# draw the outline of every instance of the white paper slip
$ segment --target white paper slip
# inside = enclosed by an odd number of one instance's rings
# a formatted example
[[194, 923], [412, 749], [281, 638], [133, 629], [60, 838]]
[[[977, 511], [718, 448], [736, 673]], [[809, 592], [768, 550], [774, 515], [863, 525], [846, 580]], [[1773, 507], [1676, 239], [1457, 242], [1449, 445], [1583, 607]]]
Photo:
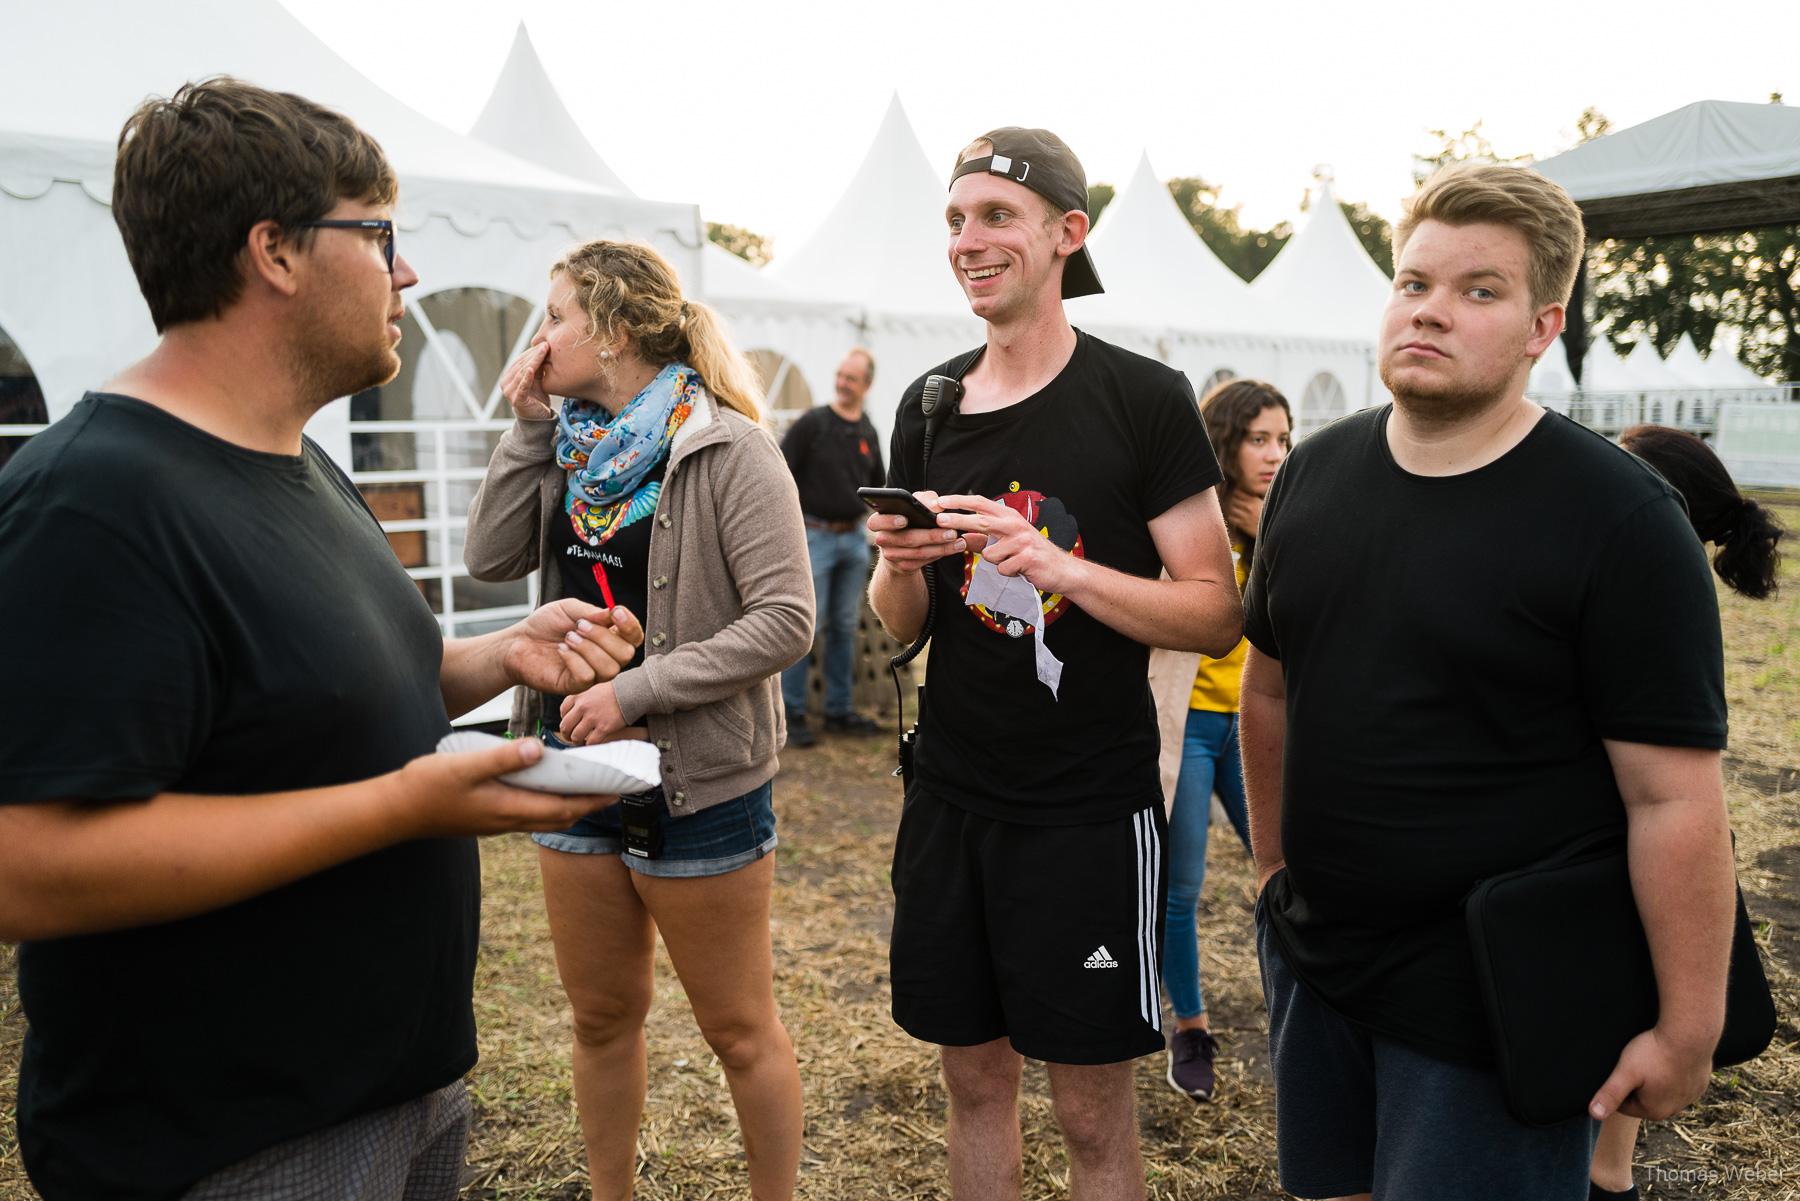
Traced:
[[[519, 788], [563, 794], [632, 794], [648, 791], [660, 785], [660, 754], [651, 743], [639, 740], [623, 740], [588, 746], [561, 749], [545, 747], [543, 757], [535, 764], [499, 778]], [[455, 731], [442, 738], [436, 747], [439, 752], [463, 752], [487, 749], [508, 740], [478, 731]]]
[[964, 604], [985, 607], [990, 611], [1025, 620], [1028, 614], [1034, 638], [1034, 663], [1036, 676], [1058, 699], [1063, 663], [1048, 650], [1044, 638], [1041, 594], [1024, 576], [1006, 576], [989, 560], [978, 558], [972, 573]]

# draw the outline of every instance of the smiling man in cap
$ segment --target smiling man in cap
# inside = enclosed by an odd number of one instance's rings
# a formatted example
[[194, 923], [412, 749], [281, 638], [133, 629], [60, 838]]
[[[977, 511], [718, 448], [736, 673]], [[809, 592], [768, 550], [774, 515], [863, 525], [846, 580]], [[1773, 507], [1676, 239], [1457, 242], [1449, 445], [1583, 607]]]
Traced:
[[1073, 329], [1061, 301], [1102, 290], [1087, 247], [1086, 176], [1070, 148], [1047, 130], [1002, 128], [980, 137], [959, 155], [946, 208], [949, 265], [988, 332], [984, 345], [930, 372], [960, 380], [960, 409], [934, 427], [927, 461], [921, 378], [904, 395], [892, 437], [890, 483], [911, 489], [940, 516], [937, 529], [906, 529], [898, 516], [869, 518], [881, 556], [870, 590], [875, 610], [895, 637], [912, 640], [926, 623], [928, 587], [936, 588], [935, 641], [895, 856], [892, 970], [895, 1018], [911, 1035], [939, 1045], [950, 1103], [949, 1151], [952, 1192], [962, 1197], [1018, 1196], [1021, 1166], [1017, 1092], [1024, 1055], [1045, 1061], [1077, 1199], [1142, 1195], [1130, 1060], [1163, 1050], [1157, 978], [1164, 879], [1157, 729], [1145, 675], [1148, 645], [1224, 653], [1237, 641], [1242, 617], [1215, 486], [1220, 477], [1187, 381], [1179, 372]]

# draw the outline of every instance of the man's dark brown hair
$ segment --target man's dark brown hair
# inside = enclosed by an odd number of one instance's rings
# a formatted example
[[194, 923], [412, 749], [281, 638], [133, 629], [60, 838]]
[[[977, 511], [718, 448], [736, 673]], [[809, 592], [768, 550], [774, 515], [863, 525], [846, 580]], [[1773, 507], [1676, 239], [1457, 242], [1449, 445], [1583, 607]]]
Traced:
[[293, 94], [271, 92], [227, 76], [183, 85], [171, 98], [147, 100], [127, 121], [119, 138], [111, 209], [158, 333], [174, 325], [216, 317], [238, 297], [242, 284], [239, 256], [252, 225], [273, 219], [303, 248], [315, 231], [298, 226], [322, 217], [344, 199], [391, 205], [397, 192], [396, 177], [377, 143], [343, 115]]

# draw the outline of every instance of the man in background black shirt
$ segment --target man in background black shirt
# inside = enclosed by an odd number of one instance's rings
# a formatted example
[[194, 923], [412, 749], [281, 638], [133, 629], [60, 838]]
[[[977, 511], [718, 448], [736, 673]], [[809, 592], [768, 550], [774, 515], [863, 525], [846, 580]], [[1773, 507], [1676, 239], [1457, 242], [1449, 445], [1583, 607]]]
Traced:
[[[867, 512], [855, 492], [860, 487], [881, 487], [885, 476], [877, 433], [863, 407], [876, 368], [870, 351], [859, 347], [848, 352], [836, 371], [834, 399], [803, 414], [783, 437], [782, 450], [797, 483], [804, 517], [824, 652], [824, 728], [830, 732], [869, 734], [877, 731], [875, 722], [853, 710], [856, 627], [868, 578], [871, 552], [862, 524]], [[807, 718], [807, 685], [811, 662], [809, 655], [782, 672], [782, 687], [790, 745], [805, 747], [817, 742]]]
[[[1466, 163], [1438, 173], [1413, 198], [1396, 230], [1396, 276], [1378, 340], [1381, 376], [1395, 403], [1344, 417], [1303, 440], [1273, 481], [1245, 599], [1249, 651], [1242, 689], [1242, 746], [1254, 849], [1264, 883], [1256, 914], [1277, 1098], [1281, 1186], [1302, 1198], [1377, 1194], [1385, 1200], [1582, 1201], [1596, 1122], [1613, 1111], [1664, 1118], [1700, 1096], [1721, 1030], [1734, 891], [1719, 762], [1725, 731], [1721, 639], [1711, 574], [1673, 491], [1647, 467], [1598, 435], [1525, 399], [1529, 368], [1557, 342], [1584, 241], [1579, 210], [1559, 187], [1528, 169]], [[1479, 880], [1554, 858], [1591, 834], [1627, 830], [1631, 877], [1655, 967], [1662, 1008], [1656, 1026], [1630, 1042], [1585, 1115], [1544, 1127], [1519, 1123], [1505, 1107], [1464, 922], [1463, 900]]]
[[394, 245], [395, 176], [376, 143], [346, 118], [302, 99], [219, 78], [146, 102], [125, 126], [115, 171], [113, 212], [161, 340], [152, 352], [27, 445], [0, 473], [0, 624], [9, 648], [0, 680], [0, 938], [21, 941], [19, 983], [27, 1023], [17, 1109], [21, 1159], [44, 1201], [169, 1201], [176, 1197], [349, 1196], [383, 1180], [396, 1196], [446, 1201], [457, 1196], [470, 1112], [461, 1081], [477, 1057], [471, 995], [478, 932], [479, 864], [472, 834], [561, 829], [608, 799], [527, 793], [497, 780], [543, 755], [535, 739], [464, 754], [431, 754], [450, 719], [516, 683], [567, 694], [613, 676], [642, 637], [634, 621], [569, 599], [543, 607], [509, 630], [449, 642], [348, 478], [301, 430], [325, 403], [395, 378], [403, 291], [418, 279]]

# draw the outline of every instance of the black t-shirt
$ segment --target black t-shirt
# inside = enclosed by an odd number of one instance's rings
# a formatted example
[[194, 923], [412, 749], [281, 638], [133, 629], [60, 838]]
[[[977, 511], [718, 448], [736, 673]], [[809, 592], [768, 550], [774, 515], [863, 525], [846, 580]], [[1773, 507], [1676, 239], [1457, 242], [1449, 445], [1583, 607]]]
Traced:
[[[73, 799], [129, 804], [165, 791], [226, 795], [321, 787], [370, 778], [431, 750], [449, 725], [438, 685], [443, 643], [435, 619], [346, 476], [309, 440], [300, 456], [267, 455], [230, 445], [133, 398], [92, 393], [0, 472], [0, 620], [8, 658], [0, 677], [0, 803]], [[422, 1094], [456, 1080], [476, 1062], [471, 996], [478, 923], [479, 867], [472, 838], [404, 842], [209, 914], [140, 928], [24, 943], [19, 984], [28, 1023], [17, 1107], [23, 1161], [46, 1201], [173, 1198], [205, 1174], [280, 1142]]]
[[[1043, 614], [996, 614], [969, 608], [962, 599], [977, 556], [941, 559], [937, 565], [937, 611], [916, 762], [916, 781], [950, 803], [991, 818], [1034, 824], [1072, 824], [1105, 820], [1160, 803], [1159, 738], [1147, 676], [1148, 650], [1057, 595], [1045, 595]], [[916, 480], [924, 425], [917, 402], [924, 377], [908, 388], [897, 415], [890, 460], [894, 486], [991, 497], [1020, 510], [1064, 550], [1131, 575], [1154, 579], [1163, 567], [1147, 524], [1178, 503], [1212, 486], [1221, 478], [1188, 382], [1182, 373], [1079, 332], [1075, 352], [1062, 372], [1037, 394], [997, 411], [952, 417], [935, 436], [925, 480]], [[1064, 665], [1057, 697], [1036, 676], [1032, 627], [1043, 619], [1046, 646]], [[960, 358], [931, 372], [952, 373]]]
[[860, 521], [868, 512], [855, 493], [859, 487], [881, 487], [885, 479], [877, 432], [865, 411], [854, 423], [841, 417], [828, 405], [813, 408], [797, 419], [782, 440], [781, 449], [795, 479], [804, 513], [827, 521]]
[[[628, 505], [623, 523], [601, 544], [591, 545], [577, 534], [571, 517], [559, 507], [553, 514], [550, 548], [555, 555], [562, 583], [562, 595], [605, 607], [623, 606], [642, 621], [647, 611], [648, 573], [651, 520], [667, 470], [667, 453], [650, 471]], [[630, 666], [642, 665], [645, 650], [640, 644]]]
[[1717, 601], [1705, 557], [1671, 488], [1636, 459], [1565, 417], [1547, 413], [1518, 445], [1493, 463], [1450, 478], [1412, 475], [1396, 465], [1386, 442], [1387, 405], [1338, 420], [1308, 437], [1284, 464], [1268, 496], [1246, 599], [1247, 636], [1260, 652], [1281, 660], [1287, 693], [1282, 838], [1287, 870], [1269, 884], [1269, 914], [1296, 973], [1348, 1018], [1437, 1056], [1476, 1063], [1492, 1057], [1463, 925], [1462, 900], [1479, 880], [1549, 858], [1585, 833], [1622, 827], [1623, 805], [1601, 740], [1716, 748], [1724, 746], [1726, 723]]

